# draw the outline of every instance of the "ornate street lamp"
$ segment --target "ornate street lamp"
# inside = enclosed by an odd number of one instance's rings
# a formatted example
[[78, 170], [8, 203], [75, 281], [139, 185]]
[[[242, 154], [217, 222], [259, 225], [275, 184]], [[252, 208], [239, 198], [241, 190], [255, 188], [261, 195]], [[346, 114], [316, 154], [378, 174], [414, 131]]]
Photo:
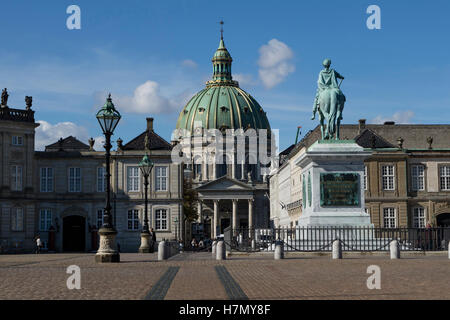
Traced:
[[148, 137], [146, 134], [145, 141], [145, 145], [146, 153], [143, 158], [141, 162], [139, 163], [139, 167], [144, 177], [144, 184], [145, 202], [144, 221], [143, 228], [141, 234], [141, 245], [139, 249], [139, 253], [150, 253], [150, 246], [149, 244], [150, 236], [148, 220], [148, 187], [149, 183], [148, 179], [151, 173], [152, 169], [154, 165], [152, 161], [149, 158], [147, 153], [149, 149], [148, 144]]
[[110, 151], [112, 147], [111, 142], [111, 137], [121, 117], [120, 113], [115, 108], [111, 98], [111, 94], [109, 94], [106, 102], [100, 111], [97, 113], [96, 117], [101, 127], [106, 139], [104, 147], [106, 151], [106, 175], [105, 173], [106, 181], [106, 206], [104, 210], [104, 221], [102, 226], [98, 232], [100, 236], [100, 243], [99, 248], [95, 257], [95, 261], [103, 263], [106, 262], [120, 262], [120, 255], [116, 248], [115, 238], [117, 233], [113, 225], [111, 212], [110, 195]]

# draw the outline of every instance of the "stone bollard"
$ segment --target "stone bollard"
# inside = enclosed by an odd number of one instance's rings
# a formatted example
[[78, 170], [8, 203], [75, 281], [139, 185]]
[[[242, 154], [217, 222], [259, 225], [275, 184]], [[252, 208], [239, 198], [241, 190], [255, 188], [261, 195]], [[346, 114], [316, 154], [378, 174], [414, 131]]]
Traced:
[[166, 243], [165, 241], [161, 241], [158, 246], [158, 259], [159, 261], [167, 259], [166, 258]]
[[399, 245], [397, 240], [392, 240], [390, 244], [390, 258], [393, 259], [400, 259], [400, 250]]
[[251, 241], [251, 249], [254, 250], [256, 249], [256, 241], [257, 240], [253, 239]]
[[337, 239], [333, 241], [332, 248], [332, 259], [342, 259], [342, 248], [341, 241], [338, 239]]
[[216, 256], [217, 241], [215, 239], [212, 243], [212, 248], [211, 250], [213, 258], [217, 257]]
[[224, 241], [218, 241], [216, 247], [216, 260], [225, 260], [226, 258], [226, 254], [225, 245]]
[[284, 259], [284, 252], [283, 243], [281, 241], [277, 241], [275, 247], [274, 255], [274, 259], [277, 260]]
[[448, 243], [448, 256], [450, 260], [450, 240]]

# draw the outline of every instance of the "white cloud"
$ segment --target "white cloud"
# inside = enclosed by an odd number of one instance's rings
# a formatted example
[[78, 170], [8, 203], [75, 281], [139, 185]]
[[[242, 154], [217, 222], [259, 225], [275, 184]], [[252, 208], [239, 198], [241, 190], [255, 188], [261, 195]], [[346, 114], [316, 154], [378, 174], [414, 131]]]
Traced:
[[198, 64], [195, 61], [188, 59], [182, 61], [182, 65], [185, 67], [192, 68], [197, 68]]
[[370, 123], [377, 124], [382, 124], [386, 122], [387, 121], [395, 121], [395, 123], [400, 124], [406, 124], [411, 123], [411, 120], [414, 116], [415, 115], [413, 111], [409, 110], [405, 111], [401, 111], [394, 113], [394, 115], [390, 117], [384, 117], [380, 115], [371, 120]]
[[171, 113], [180, 109], [178, 98], [170, 99], [162, 95], [160, 91], [160, 87], [158, 83], [153, 81], [148, 80], [136, 88], [132, 97], [117, 97], [117, 104], [120, 105], [120, 109], [126, 112], [142, 114], [144, 113], [153, 114]]
[[257, 82], [253, 77], [251, 74], [233, 74], [233, 80], [234, 80], [238, 81], [241, 86], [252, 86], [257, 84]]
[[75, 137], [83, 143], [88, 144], [89, 135], [87, 129], [81, 126], [79, 126], [71, 122], [63, 122], [57, 123], [53, 125], [46, 121], [40, 120], [36, 121], [41, 125], [36, 129], [35, 142], [35, 149], [40, 151], [44, 150], [46, 145], [49, 145], [56, 142], [61, 138], [65, 138], [69, 136]]
[[292, 61], [294, 55], [292, 50], [284, 43], [276, 39], [272, 39], [265, 45], [261, 46], [259, 50], [260, 56], [258, 62], [259, 68], [259, 76], [266, 88], [270, 89], [282, 82], [289, 74], [295, 71], [295, 67]]

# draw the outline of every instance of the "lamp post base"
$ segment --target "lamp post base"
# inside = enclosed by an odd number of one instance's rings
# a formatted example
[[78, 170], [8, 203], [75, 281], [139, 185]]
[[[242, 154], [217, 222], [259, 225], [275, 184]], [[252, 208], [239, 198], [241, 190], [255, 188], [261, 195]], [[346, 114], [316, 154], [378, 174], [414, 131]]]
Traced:
[[120, 255], [116, 248], [116, 244], [115, 239], [117, 232], [112, 228], [101, 228], [98, 232], [100, 236], [100, 244], [94, 260], [98, 263], [109, 263], [120, 262]]
[[142, 232], [141, 235], [141, 244], [139, 249], [139, 253], [150, 253], [150, 233], [148, 232]]

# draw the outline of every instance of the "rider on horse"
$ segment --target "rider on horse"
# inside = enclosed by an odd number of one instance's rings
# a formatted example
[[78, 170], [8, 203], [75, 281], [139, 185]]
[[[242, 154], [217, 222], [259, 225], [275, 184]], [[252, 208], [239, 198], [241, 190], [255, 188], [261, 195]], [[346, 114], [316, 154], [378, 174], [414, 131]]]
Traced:
[[[331, 60], [326, 58], [323, 62], [324, 69], [320, 72], [318, 80], [318, 88], [316, 94], [313, 110], [312, 120], [314, 120], [316, 112], [319, 111], [320, 118], [322, 127], [325, 115], [329, 122], [333, 117], [333, 120], [338, 122], [338, 128], [341, 118], [342, 120], [342, 112], [343, 106], [346, 100], [344, 95], [340, 89], [340, 84], [338, 84], [338, 79], [345, 79], [338, 72], [331, 68], [330, 70]], [[332, 100], [339, 106], [330, 106], [330, 102], [325, 104], [321, 108], [320, 104], [321, 100], [321, 95], [327, 91], [333, 91], [333, 96], [337, 97], [336, 101]], [[327, 128], [327, 133], [325, 137], [331, 138], [330, 135], [334, 134], [335, 123], [328, 123]], [[327, 98], [330, 95], [326, 95]]]

